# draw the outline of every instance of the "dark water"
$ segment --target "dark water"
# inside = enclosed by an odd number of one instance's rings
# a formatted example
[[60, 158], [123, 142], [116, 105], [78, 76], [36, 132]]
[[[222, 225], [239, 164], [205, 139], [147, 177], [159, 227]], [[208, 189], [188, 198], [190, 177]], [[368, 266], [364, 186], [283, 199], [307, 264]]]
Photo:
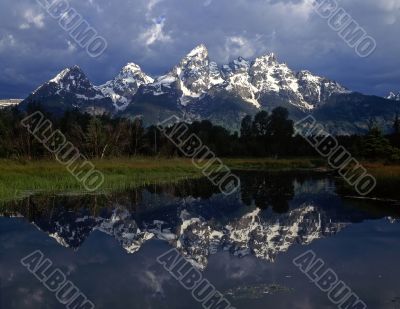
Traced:
[[311, 249], [371, 308], [400, 308], [400, 210], [400, 205], [394, 203], [351, 199], [345, 198], [336, 193], [336, 179], [327, 175], [282, 173], [276, 174], [251, 172], [240, 174], [242, 189], [235, 196], [223, 197], [206, 179], [187, 181], [174, 185], [151, 186], [109, 196], [33, 197], [6, 206], [0, 217], [0, 246], [1, 308], [66, 308], [19, 261], [34, 250], [40, 250], [95, 304], [96, 308], [198, 308], [202, 307], [157, 261], [157, 257], [174, 247], [196, 267], [237, 308], [323, 308], [338, 308], [291, 262], [294, 258]]

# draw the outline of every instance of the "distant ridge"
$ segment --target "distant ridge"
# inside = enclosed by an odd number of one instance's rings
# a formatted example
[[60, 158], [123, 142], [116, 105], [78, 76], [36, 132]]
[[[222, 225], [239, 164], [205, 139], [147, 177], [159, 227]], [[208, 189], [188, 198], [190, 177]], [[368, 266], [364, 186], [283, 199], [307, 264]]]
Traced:
[[0, 108], [3, 108], [12, 106], [17, 105], [23, 101], [23, 99], [0, 99]]

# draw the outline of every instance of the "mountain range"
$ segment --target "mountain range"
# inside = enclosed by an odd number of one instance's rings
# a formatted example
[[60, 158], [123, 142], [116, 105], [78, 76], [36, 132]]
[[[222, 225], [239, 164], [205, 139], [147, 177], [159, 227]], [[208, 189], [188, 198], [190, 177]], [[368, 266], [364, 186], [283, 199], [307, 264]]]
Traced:
[[23, 101], [22, 99], [1, 99], [0, 102], [0, 109], [13, 106], [16, 105], [17, 105]]
[[396, 112], [400, 109], [399, 100], [400, 96], [393, 93], [386, 98], [365, 95], [351, 91], [337, 82], [313, 74], [305, 70], [295, 72], [284, 63], [279, 62], [275, 54], [270, 53], [249, 61], [240, 57], [225, 65], [220, 66], [210, 60], [207, 48], [203, 45], [199, 45], [191, 51], [174, 67], [164, 75], [154, 78], [145, 73], [139, 66], [129, 62], [114, 79], [98, 87], [92, 84], [80, 67], [76, 66], [64, 70], [30, 94], [21, 104], [23, 109], [31, 102], [40, 102], [45, 109], [56, 114], [74, 108], [94, 114], [108, 113], [128, 118], [141, 117], [146, 125], [155, 124], [174, 114], [189, 121], [206, 119], [232, 130], [239, 130], [241, 118], [248, 114], [253, 115], [262, 110], [270, 111], [277, 106], [282, 106], [288, 109], [292, 119], [298, 120], [312, 113], [331, 133], [342, 134], [358, 133], [366, 131], [372, 119], [387, 131], [391, 129]]

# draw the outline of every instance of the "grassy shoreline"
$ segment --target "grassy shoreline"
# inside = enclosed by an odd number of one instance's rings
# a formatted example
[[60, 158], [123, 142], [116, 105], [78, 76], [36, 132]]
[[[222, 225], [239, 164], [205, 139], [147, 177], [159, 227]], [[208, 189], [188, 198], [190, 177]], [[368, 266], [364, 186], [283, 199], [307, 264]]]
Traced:
[[[104, 174], [105, 180], [100, 192], [108, 192], [130, 188], [147, 184], [173, 182], [189, 178], [202, 177], [201, 171], [194, 166], [190, 159], [174, 158], [170, 159], [160, 158], [146, 158], [141, 157], [129, 159], [125, 158], [109, 160], [96, 160], [92, 161], [96, 168]], [[64, 166], [55, 161], [24, 161], [0, 160], [0, 201], [12, 200], [33, 192], [52, 193], [65, 193], [84, 192], [84, 188], [67, 170]], [[224, 164], [233, 170], [283, 170], [312, 169], [318, 167], [313, 160], [307, 159], [255, 159], [223, 159]]]
[[[387, 164], [379, 162], [362, 162], [362, 164], [370, 174], [374, 176], [376, 180], [376, 188], [366, 197], [376, 198], [391, 199], [399, 201], [400, 199], [400, 165], [391, 164]], [[348, 195], [357, 197], [357, 194], [353, 188], [343, 182], [343, 187], [340, 188], [340, 193]]]
[[[21, 162], [6, 160], [0, 160], [0, 201], [10, 200], [21, 197], [32, 192], [51, 193], [62, 193], [85, 192], [85, 190], [81, 183], [70, 174], [64, 166], [55, 161], [37, 161]], [[111, 160], [93, 161], [96, 168], [104, 174], [104, 183], [100, 190], [102, 192], [117, 190], [153, 183], [170, 182], [186, 178], [199, 177], [200, 173], [190, 163], [184, 160], [174, 159], [170, 160], [160, 159], [154, 159], [152, 160], [139, 158], [134, 160], [120, 159], [122, 160]]]
[[[170, 159], [162, 158], [148, 158], [141, 157], [129, 159], [125, 158], [109, 160], [94, 160], [93, 162], [97, 169], [105, 175], [105, 181], [100, 191], [105, 193], [122, 190], [148, 184], [175, 182], [184, 179], [202, 177], [201, 171], [196, 168], [189, 159], [174, 158]], [[55, 161], [26, 161], [0, 160], [0, 201], [4, 202], [22, 197], [28, 194], [38, 192], [51, 194], [60, 193], [86, 193], [82, 185], [68, 172], [64, 166]], [[329, 171], [325, 160], [315, 158], [300, 158], [286, 159], [264, 158], [226, 158], [221, 160], [232, 170], [282, 171]], [[400, 165], [395, 166], [376, 163], [363, 163], [368, 171], [377, 178], [378, 183], [375, 195], [391, 197], [400, 185]]]

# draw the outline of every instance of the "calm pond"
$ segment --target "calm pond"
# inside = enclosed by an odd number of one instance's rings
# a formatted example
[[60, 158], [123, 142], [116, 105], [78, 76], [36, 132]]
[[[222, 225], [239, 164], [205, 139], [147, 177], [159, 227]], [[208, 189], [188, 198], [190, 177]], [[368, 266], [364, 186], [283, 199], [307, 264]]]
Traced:
[[187, 291], [156, 259], [172, 248], [176, 248], [236, 308], [265, 308], [312, 309], [337, 308], [321, 290], [293, 263], [293, 259], [311, 249], [325, 264], [325, 269], [331, 268], [369, 308], [400, 308], [400, 205], [393, 202], [375, 201], [349, 198], [337, 193], [338, 178], [325, 174], [241, 172], [241, 190], [227, 198], [205, 179], [183, 181], [177, 184], [149, 186], [106, 196], [35, 196], [3, 206], [0, 216], [0, 308], [33, 308], [42, 309], [66, 308], [20, 261], [32, 252], [39, 250], [53, 263], [52, 268], [59, 268], [94, 304], [96, 308], [203, 308]]

